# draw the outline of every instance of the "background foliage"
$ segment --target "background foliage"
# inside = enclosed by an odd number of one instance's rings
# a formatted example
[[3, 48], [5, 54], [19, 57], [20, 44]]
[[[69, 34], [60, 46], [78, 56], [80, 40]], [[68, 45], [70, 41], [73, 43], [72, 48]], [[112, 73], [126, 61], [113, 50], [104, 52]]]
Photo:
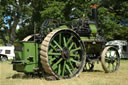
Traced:
[[112, 40], [117, 39], [124, 40], [128, 40], [128, 1], [126, 0], [116, 0], [0, 0], [0, 44], [13, 43], [13, 42], [21, 40], [26, 36], [34, 33], [34, 28], [36, 28], [36, 32], [38, 33], [41, 25], [44, 20], [49, 18], [53, 18], [61, 20], [65, 22], [70, 21], [71, 19], [71, 17], [78, 18], [83, 18], [81, 17], [92, 19], [91, 14], [91, 9], [90, 5], [95, 3], [99, 5], [98, 10], [98, 15], [99, 29], [99, 33], [104, 36], [107, 40]]

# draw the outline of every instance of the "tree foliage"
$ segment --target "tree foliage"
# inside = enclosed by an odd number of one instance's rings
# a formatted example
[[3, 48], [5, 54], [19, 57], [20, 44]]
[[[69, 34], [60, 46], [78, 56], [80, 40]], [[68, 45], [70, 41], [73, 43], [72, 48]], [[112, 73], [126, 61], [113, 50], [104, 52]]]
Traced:
[[17, 39], [15, 39], [16, 35], [16, 30], [17, 26], [21, 24], [21, 20], [24, 21], [22, 20], [26, 20], [32, 15], [31, 10], [32, 9], [28, 6], [30, 3], [29, 1], [31, 0], [1, 0], [0, 4], [1, 2], [0, 6], [2, 6], [2, 10], [3, 10], [2, 14], [0, 16], [2, 16], [1, 22], [3, 19], [4, 23], [3, 21], [4, 26], [0, 29], [4, 30], [0, 32], [2, 32], [1, 35], [1, 36], [5, 36], [5, 34], [7, 34], [6, 36], [9, 38], [7, 39], [4, 37], [2, 37], [3, 41], [6, 43], [11, 43]]
[[[100, 26], [103, 30], [102, 34], [106, 36], [105, 37], [109, 40], [119, 39], [123, 40], [122, 39], [128, 40], [128, 38], [125, 36], [123, 35], [127, 35], [125, 31], [126, 31], [128, 27], [127, 23], [128, 25], [128, 2], [127, 0], [118, 0], [118, 2], [115, 0], [102, 0], [105, 2], [103, 2], [101, 7], [99, 7], [99, 18]], [[126, 23], [122, 22], [125, 21]]]
[[104, 37], [108, 40], [119, 39], [124, 39], [128, 40], [127, 34], [128, 30], [128, 1], [126, 0], [116, 0], [1, 0], [0, 3], [0, 42], [3, 43], [13, 43], [14, 41], [21, 40], [26, 36], [34, 33], [34, 28], [36, 28], [36, 32], [38, 33], [41, 25], [44, 20], [50, 18], [58, 19], [65, 22], [69, 21], [73, 18], [79, 18], [83, 17], [87, 19], [87, 18], [91, 19], [92, 18], [91, 13], [91, 9], [90, 5], [93, 4], [97, 4], [99, 5], [98, 10], [98, 17], [99, 27], [98, 29], [100, 34], [106, 36]]

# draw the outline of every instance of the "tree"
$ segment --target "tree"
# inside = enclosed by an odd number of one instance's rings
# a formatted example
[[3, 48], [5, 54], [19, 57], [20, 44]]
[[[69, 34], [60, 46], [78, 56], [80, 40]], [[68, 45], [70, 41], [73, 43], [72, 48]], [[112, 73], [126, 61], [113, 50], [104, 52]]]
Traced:
[[62, 0], [64, 1], [57, 0], [51, 1], [53, 0], [47, 0], [47, 2], [44, 7], [44, 11], [43, 9], [41, 12], [42, 19], [52, 18], [59, 19], [63, 21], [67, 21], [71, 20], [71, 17], [72, 15], [78, 18], [83, 17], [83, 15], [87, 17], [88, 17], [88, 16], [90, 12], [90, 2], [87, 0]]
[[[124, 38], [122, 39], [127, 39], [127, 37], [125, 36], [127, 32], [124, 31], [127, 29], [126, 25], [122, 25], [119, 23], [123, 23], [120, 21], [128, 21], [128, 10], [127, 12], [128, 6], [128, 1], [126, 0], [118, 0], [118, 2], [117, 4], [117, 0], [62, 0], [64, 1], [60, 0], [1, 0], [0, 9], [0, 37], [4, 43], [12, 43], [17, 40], [21, 40], [26, 36], [34, 33], [34, 28], [36, 28], [36, 32], [39, 33], [40, 27], [42, 23], [45, 19], [51, 18], [58, 19], [62, 21], [67, 23], [67, 22], [72, 20], [74, 18], [83, 18], [87, 19], [87, 18], [91, 19], [92, 18], [91, 13], [91, 9], [90, 5], [95, 3], [99, 5], [98, 10], [99, 26], [98, 29], [101, 32], [99, 33], [103, 35], [108, 39], [106, 40], [121, 39], [123, 36]], [[10, 17], [9, 18], [5, 20], [6, 17]], [[18, 29], [17, 30], [17, 25], [20, 28]]]
[[25, 20], [25, 21], [32, 15], [31, 10], [30, 6], [29, 8], [30, 0], [2, 0], [1, 2], [1, 6], [3, 9], [4, 10], [0, 16], [4, 16], [3, 17], [1, 20], [2, 22], [2, 20], [4, 21], [6, 16], [7, 17], [11, 17], [7, 19], [6, 20], [4, 23], [3, 21], [4, 25], [5, 25], [5, 24], [9, 26], [2, 26], [1, 28], [1, 30], [2, 28], [1, 33], [2, 31], [1, 36], [4, 36], [5, 32], [4, 34], [4, 30], [9, 38], [9, 40], [8, 40], [4, 37], [1, 38], [7, 43], [11, 43], [15, 41], [16, 39], [15, 40], [16, 34], [16, 30], [17, 26], [21, 24], [21, 22]]
[[[117, 0], [101, 0], [103, 1], [101, 6], [98, 11], [99, 11], [99, 17], [100, 27], [101, 27], [103, 31], [102, 34], [106, 36], [105, 37], [109, 40], [118, 39], [124, 39], [128, 40], [126, 36], [123, 35], [127, 35], [125, 31], [127, 29], [126, 25], [121, 25], [121, 21], [124, 20], [128, 22], [128, 10], [127, 12], [128, 6], [128, 1], [126, 0], [118, 0], [118, 2], [117, 4]], [[120, 38], [123, 36], [125, 38]]]

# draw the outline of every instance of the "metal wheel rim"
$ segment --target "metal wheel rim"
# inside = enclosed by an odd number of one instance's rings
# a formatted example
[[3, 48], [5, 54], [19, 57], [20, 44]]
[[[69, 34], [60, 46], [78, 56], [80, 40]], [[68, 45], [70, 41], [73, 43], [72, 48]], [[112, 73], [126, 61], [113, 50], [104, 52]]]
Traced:
[[101, 58], [101, 63], [103, 68], [106, 73], [113, 72], [117, 71], [119, 67], [120, 63], [120, 57], [118, 51], [115, 47], [109, 46], [105, 48], [102, 53]]
[[[48, 52], [47, 54], [48, 56], [48, 62], [51, 72], [50, 72], [47, 70], [48, 72], [52, 74], [58, 78], [60, 79], [61, 78], [70, 78], [76, 76], [80, 75], [79, 74], [83, 69], [85, 61], [84, 50], [83, 46], [82, 45], [82, 41], [81, 43], [80, 39], [77, 34], [74, 33], [73, 31], [69, 30], [60, 30], [58, 31], [52, 36], [48, 45], [48, 50], [47, 48]], [[72, 49], [73, 44], [70, 44], [69, 47], [67, 45], [70, 43], [70, 39], [71, 40], [73, 39], [74, 41], [74, 37], [77, 41], [78, 40], [77, 43], [79, 42], [81, 47], [81, 48], [78, 47], [74, 49]], [[64, 57], [63, 55], [63, 51], [64, 47], [66, 47], [67, 46], [67, 48], [69, 51], [70, 49], [69, 53], [71, 57]], [[81, 52], [82, 53], [78, 56], [79, 55], [75, 55], [71, 54], [70, 53], [71, 50], [72, 52], [76, 51], [80, 51], [77, 53]], [[73, 68], [76, 69], [72, 66], [75, 66], [77, 62], [77, 65], [78, 63], [81, 65], [78, 65], [78, 69], [77, 68], [74, 72]], [[75, 57], [78, 59], [79, 57], [80, 56], [80, 62], [76, 60], [73, 59], [75, 58], [71, 58], [74, 56]], [[74, 35], [76, 36], [71, 37], [70, 35], [69, 39], [67, 39], [70, 34]], [[60, 56], [56, 58], [55, 57], [55, 56]], [[58, 37], [60, 37], [61, 35], [62, 39]], [[67, 55], [65, 54], [65, 56], [69, 56]], [[62, 42], [60, 43], [60, 40]], [[62, 44], [63, 45], [59, 45], [61, 44]], [[54, 62], [53, 64], [51, 63]], [[43, 67], [46, 69], [44, 66]], [[78, 39], [76, 39], [77, 37]], [[82, 52], [81, 50], [82, 48]], [[50, 58], [51, 56], [51, 60]], [[73, 61], [73, 65], [72, 63]], [[54, 52], [51, 52], [52, 51]], [[43, 64], [43, 61], [42, 62]]]

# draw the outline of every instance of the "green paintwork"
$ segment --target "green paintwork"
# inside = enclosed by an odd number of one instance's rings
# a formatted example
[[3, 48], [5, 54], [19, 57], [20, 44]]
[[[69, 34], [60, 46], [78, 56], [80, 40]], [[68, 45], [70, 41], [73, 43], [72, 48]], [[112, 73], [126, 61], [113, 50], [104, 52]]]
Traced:
[[56, 29], [67, 29], [69, 28], [65, 25], [63, 25], [58, 28]]
[[[73, 59], [66, 61], [62, 58], [61, 53], [61, 52], [56, 49], [64, 50], [63, 49], [63, 47], [67, 47], [69, 50], [70, 56], [74, 58], [77, 57], [78, 60], [80, 60], [80, 55], [78, 54], [74, 54], [74, 52], [75, 52], [81, 49], [81, 48], [76, 45], [76, 42], [73, 42], [72, 39], [74, 36], [70, 34], [67, 35], [71, 35], [69, 37], [64, 34], [61, 34], [61, 33], [57, 36], [58, 37], [51, 42], [53, 43], [50, 43], [49, 48], [49, 53], [48, 51], [49, 59], [49, 63], [54, 71], [59, 75], [63, 76], [67, 75], [67, 72], [70, 76], [71, 75], [76, 71], [75, 68], [75, 64], [77, 64], [80, 62], [78, 61], [74, 59]], [[41, 68], [40, 63], [39, 49], [37, 48], [40, 48], [40, 44], [33, 42], [29, 42], [29, 41], [27, 42], [22, 42], [18, 45], [14, 45], [17, 47], [22, 47], [22, 50], [18, 51], [15, 50], [16, 57], [16, 61], [18, 61], [21, 63], [14, 63], [13, 65], [13, 69], [19, 72], [32, 73], [36, 71], [33, 69], [38, 67]], [[60, 27], [56, 29], [66, 29], [69, 27], [65, 26], [60, 26]], [[70, 69], [71, 68], [73, 69]]]
[[72, 49], [71, 52], [78, 51], [76, 50], [81, 50], [80, 46], [79, 48]]
[[62, 50], [62, 47], [54, 40], [53, 42]]
[[81, 40], [85, 41], [83, 40], [88, 40], [90, 38], [86, 37], [81, 37], [80, 36]]
[[54, 53], [56, 52], [52, 53], [50, 52], [47, 54], [52, 55], [57, 55], [55, 56], [59, 55], [58, 56], [62, 54], [60, 53]]
[[70, 58], [70, 62], [71, 61], [77, 64], [80, 64], [82, 62], [72, 59], [74, 58]]
[[65, 68], [66, 62], [67, 61], [64, 61], [62, 73], [63, 78], [64, 76]]
[[23, 44], [19, 42], [20, 43], [14, 43], [14, 46], [19, 48], [17, 49], [17, 51], [15, 47], [15, 56], [19, 56], [20, 57], [15, 57], [16, 60], [23, 60], [22, 53], [23, 48]]
[[61, 73], [61, 64], [59, 64], [58, 71], [58, 75], [62, 74]]
[[[76, 40], [77, 39], [73, 34], [67, 33], [62, 32], [54, 36], [54, 38], [52, 39], [48, 49], [49, 49], [48, 54], [48, 58], [49, 64], [56, 74], [63, 77], [69, 75], [67, 76], [71, 76], [76, 72], [78, 71], [77, 66], [81, 65], [81, 55], [80, 55], [82, 47], [81, 48]], [[15, 45], [22, 47], [22, 50], [18, 51], [15, 51], [16, 56], [16, 60], [21, 62], [19, 63], [14, 63], [13, 65], [13, 69], [19, 72], [21, 72], [30, 73], [35, 72], [34, 68], [42, 68], [41, 64], [40, 63], [39, 49], [41, 44], [39, 44], [35, 42], [21, 42], [20, 45]], [[97, 29], [95, 24], [89, 24], [91, 31], [90, 37], [83, 36], [85, 37], [80, 37], [82, 41], [95, 41], [96, 33], [97, 33]], [[87, 47], [86, 51], [87, 53], [92, 52], [102, 52], [98, 50], [97, 51], [97, 46], [100, 46], [98, 45], [89, 44], [85, 46]], [[63, 49], [66, 47], [68, 49], [70, 57], [66, 60], [62, 55]], [[54, 30], [63, 29], [68, 29], [68, 26], [64, 25], [59, 27], [54, 29]], [[50, 31], [47, 32], [48, 28], [46, 31], [46, 33], [47, 35]]]
[[91, 33], [94, 34], [98, 33], [97, 32], [97, 29], [95, 24], [89, 24], [90, 30], [91, 28]]
[[93, 36], [89, 37], [81, 37], [80, 36], [81, 40], [86, 41], [95, 41], [95, 37], [91, 37]]
[[34, 72], [34, 68], [39, 67], [38, 62], [39, 62], [39, 58], [38, 53], [39, 44], [38, 44], [34, 42], [22, 42], [22, 50], [20, 51], [15, 51], [16, 57], [16, 59], [21, 59], [16, 61], [19, 61], [21, 63], [14, 63], [13, 69], [20, 72]]
[[52, 67], [52, 69], [55, 69], [59, 66], [57, 66], [62, 60], [62, 58], [60, 58]]
[[70, 67], [69, 68], [68, 64], [66, 64], [66, 67], [68, 71], [70, 74], [71, 76], [72, 74]]
[[21, 50], [20, 52], [16, 51], [15, 52], [15, 56], [19, 56], [20, 57], [15, 57], [16, 60], [22, 60], [23, 59]]
[[71, 42], [73, 43], [69, 46], [69, 50], [71, 50], [72, 46], [73, 48], [74, 42]]
[[95, 24], [89, 24], [89, 26], [91, 30], [91, 32], [90, 37], [85, 37], [87, 36], [83, 37], [84, 36], [80, 37], [82, 39], [80, 40], [87, 41], [95, 41], [95, 38], [97, 33], [97, 29]]
[[53, 48], [51, 49], [56, 51], [56, 48], [51, 44], [49, 45]]
[[67, 47], [68, 45], [71, 41], [73, 37], [72, 35], [68, 40], [67, 43]]

